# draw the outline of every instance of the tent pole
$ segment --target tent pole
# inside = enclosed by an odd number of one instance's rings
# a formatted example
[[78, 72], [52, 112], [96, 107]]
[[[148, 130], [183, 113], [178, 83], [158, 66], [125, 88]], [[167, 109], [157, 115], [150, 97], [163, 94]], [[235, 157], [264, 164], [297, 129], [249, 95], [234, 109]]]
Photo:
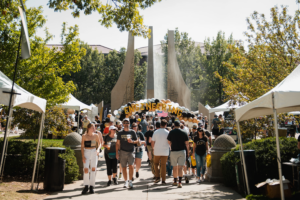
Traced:
[[79, 124], [80, 114], [80, 110], [78, 110], [78, 116], [77, 129], [78, 134], [79, 132]]
[[237, 126], [238, 136], [240, 143], [241, 152], [240, 154], [242, 158], [242, 163], [244, 171], [246, 183], [247, 190], [248, 196], [250, 193], [250, 191], [248, 179], [247, 169], [245, 161], [244, 152], [242, 140], [241, 135], [239, 123], [239, 121], [237, 121]]
[[32, 175], [31, 190], [33, 190], [34, 181], [35, 177], [36, 168], [38, 156], [39, 151], [40, 141], [42, 138], [43, 134], [42, 134], [44, 123], [44, 121], [45, 113], [42, 113], [41, 121], [40, 125], [39, 136], [37, 146], [35, 159], [33, 173]]
[[276, 138], [276, 142], [277, 156], [278, 167], [279, 175], [280, 185], [281, 199], [283, 200], [285, 199], [284, 194], [282, 178], [281, 160], [280, 149], [279, 136], [278, 134], [277, 113], [276, 109], [273, 109], [274, 117], [274, 126]]

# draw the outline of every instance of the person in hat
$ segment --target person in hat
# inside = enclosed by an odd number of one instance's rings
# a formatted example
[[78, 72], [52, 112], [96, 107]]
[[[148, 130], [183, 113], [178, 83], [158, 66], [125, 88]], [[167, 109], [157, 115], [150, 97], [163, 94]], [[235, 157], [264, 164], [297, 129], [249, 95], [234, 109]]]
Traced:
[[[188, 140], [189, 142], [188, 136], [185, 132], [180, 129], [180, 124], [179, 120], [174, 122], [175, 127], [174, 129], [170, 131], [168, 137], [167, 137], [169, 145], [171, 149], [170, 158], [171, 164], [173, 167], [173, 173], [174, 181], [173, 186], [177, 186], [178, 188], [182, 188], [182, 184], [181, 183], [183, 175], [183, 166], [185, 165], [187, 154], [186, 149], [189, 149], [189, 145]], [[177, 185], [177, 181], [178, 179], [178, 183]]]
[[139, 118], [136, 120], [136, 124], [139, 125], [140, 125], [141, 121], [142, 121], [141, 118]]
[[107, 171], [108, 181], [107, 186], [110, 186], [112, 183], [112, 178], [113, 180], [113, 184], [116, 185], [118, 184], [117, 177], [117, 164], [118, 162], [116, 158], [116, 143], [117, 139], [116, 130], [117, 128], [114, 126], [110, 126], [109, 129], [109, 134], [105, 137], [104, 142], [105, 151], [104, 152], [106, 165], [107, 167]]
[[140, 123], [142, 127], [142, 132], [145, 136], [146, 131], [147, 133], [148, 128], [148, 124], [146, 120], [144, 115], [143, 114], [141, 121], [141, 123]]
[[[193, 146], [194, 142], [191, 138], [189, 141], [189, 157], [187, 163], [188, 173], [189, 175], [192, 168], [192, 176], [195, 176], [196, 172], [195, 174], [196, 165], [196, 161], [193, 157]], [[197, 129], [196, 132], [197, 134]]]
[[192, 128], [192, 131], [189, 136], [190, 136], [191, 140], [194, 141], [194, 137], [198, 136], [197, 135], [197, 128], [198, 128], [196, 124], [194, 124]]
[[219, 135], [220, 135], [218, 123], [219, 125], [220, 121], [218, 117], [219, 116], [215, 114], [214, 117], [215, 117], [212, 122], [213, 126], [212, 127], [212, 133], [214, 136], [216, 140]]
[[[134, 150], [135, 146], [138, 142], [136, 132], [130, 129], [129, 128], [130, 124], [130, 120], [126, 117], [123, 121], [124, 129], [118, 133], [117, 137], [116, 150], [116, 158], [119, 159], [122, 166], [122, 170], [125, 182], [124, 187], [125, 188], [127, 188], [132, 189], [133, 187], [132, 181], [134, 168], [133, 166], [135, 158], [135, 155]], [[127, 165], [128, 163], [129, 171], [129, 179], [128, 181], [127, 172]]]

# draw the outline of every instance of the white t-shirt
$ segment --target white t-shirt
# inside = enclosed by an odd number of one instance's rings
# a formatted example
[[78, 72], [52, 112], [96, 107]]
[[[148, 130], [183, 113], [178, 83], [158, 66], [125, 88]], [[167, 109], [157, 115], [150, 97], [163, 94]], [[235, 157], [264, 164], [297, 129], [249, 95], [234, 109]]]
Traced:
[[156, 130], [153, 135], [152, 137], [152, 141], [155, 141], [154, 150], [154, 155], [157, 156], [169, 156], [169, 146], [167, 138], [169, 133], [165, 128], [161, 128], [157, 130]]
[[184, 125], [184, 130], [187, 134], [188, 136], [189, 134], [189, 128], [185, 126]]

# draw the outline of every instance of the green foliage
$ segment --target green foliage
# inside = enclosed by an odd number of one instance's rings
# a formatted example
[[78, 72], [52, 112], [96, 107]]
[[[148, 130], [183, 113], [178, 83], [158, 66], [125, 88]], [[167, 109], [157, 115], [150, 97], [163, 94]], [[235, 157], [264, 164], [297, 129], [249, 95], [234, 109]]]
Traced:
[[[36, 153], [36, 143], [29, 141], [24, 141], [13, 139], [9, 139], [8, 146], [8, 150], [7, 154], [8, 154], [5, 165], [4, 175], [17, 176], [31, 176], [33, 171], [34, 162]], [[66, 160], [65, 177], [65, 183], [70, 183], [73, 181], [78, 179], [79, 173], [79, 168], [77, 164], [75, 155], [74, 151], [67, 147], [65, 155], [59, 156]], [[37, 165], [38, 169], [37, 170], [39, 175], [39, 179], [41, 182], [44, 176], [45, 162], [45, 147], [65, 147], [55, 142], [51, 143], [47, 143], [42, 145], [42, 150], [39, 157], [39, 165]], [[0, 139], [0, 150], [3, 146], [3, 139]]]
[[[244, 144], [244, 150], [250, 149], [255, 150], [256, 162], [258, 171], [256, 177], [256, 183], [264, 181], [268, 178], [274, 179], [278, 179], [279, 175], [278, 174], [278, 170], [276, 146], [276, 142], [274, 137], [270, 137], [272, 138], [262, 139], [258, 140]], [[228, 186], [236, 186], [235, 163], [240, 159], [234, 155], [234, 151], [239, 150], [239, 144], [237, 147], [229, 152], [223, 155], [221, 159], [222, 169], [223, 174], [224, 178], [224, 184]], [[281, 161], [286, 162], [293, 158], [297, 157], [298, 153], [297, 144], [297, 140], [294, 138], [280, 138], [280, 143]], [[284, 170], [282, 174], [285, 174]]]
[[[76, 88], [75, 92], [72, 94], [79, 100], [88, 104], [92, 103], [97, 104], [103, 100], [106, 104], [111, 102], [111, 91], [117, 82], [122, 70], [126, 55], [126, 50], [127, 49], [123, 48], [118, 52], [114, 50], [107, 55], [102, 54], [102, 53], [92, 49], [89, 45], [85, 44], [81, 44], [80, 47], [86, 49], [86, 55], [80, 60], [81, 70], [78, 72], [63, 76], [63, 80], [66, 82], [72, 81], [75, 84]], [[142, 59], [141, 53], [137, 50], [135, 50], [134, 60], [135, 74], [135, 100], [139, 99], [144, 98], [146, 79], [146, 72], [147, 66], [144, 62], [140, 67], [139, 64], [141, 57]]]
[[221, 78], [224, 86], [224, 91], [229, 98], [233, 99], [238, 97], [242, 101], [252, 101], [264, 94], [268, 91], [273, 88], [285, 78], [300, 62], [300, 51], [299, 40], [300, 28], [299, 24], [300, 22], [299, 11], [297, 10], [294, 16], [288, 15], [287, 12], [287, 7], [282, 7], [281, 12], [277, 6], [271, 8], [271, 21], [267, 20], [264, 14], [260, 14], [255, 11], [247, 20], [248, 26], [248, 30], [245, 34], [249, 43], [247, 52], [245, 51], [243, 46], [230, 46], [229, 51], [233, 56], [229, 61], [224, 63], [230, 72], [231, 76]]
[[[50, 48], [46, 45], [53, 37], [45, 27], [46, 38], [37, 37], [36, 33], [38, 28], [43, 28], [45, 24], [46, 20], [42, 14], [42, 7], [34, 8], [35, 7], [26, 9], [29, 37], [31, 45], [31, 58], [19, 61], [16, 77], [16, 83], [28, 91], [47, 100], [47, 106], [50, 107], [60, 103], [64, 103], [71, 92], [75, 90], [75, 85], [71, 82], [64, 82], [61, 77], [72, 72], [76, 72], [80, 69], [79, 60], [85, 53], [85, 49], [79, 49], [79, 41], [78, 37], [79, 33], [78, 26], [68, 27], [64, 22], [62, 26], [61, 40], [62, 48]], [[6, 15], [0, 15], [0, 71], [12, 79], [14, 71], [15, 62], [20, 34], [20, 21], [18, 7], [20, 2], [16, 0], [12, 0], [8, 8], [4, 9], [8, 11]]]
[[120, 31], [131, 31], [135, 36], [139, 36], [150, 37], [150, 30], [143, 23], [143, 18], [139, 12], [140, 9], [144, 9], [151, 6], [157, 2], [162, 0], [112, 0], [112, 4], [106, 4], [99, 0], [49, 0], [48, 5], [56, 11], [68, 10], [69, 9], [74, 11], [72, 13], [73, 17], [79, 17], [82, 10], [86, 16], [93, 13], [91, 12], [97, 11], [101, 16], [99, 22], [104, 26], [108, 28], [112, 26], [113, 23], [115, 23]]
[[[48, 132], [50, 132], [55, 136], [64, 136], [68, 134], [70, 130], [70, 128], [67, 124], [67, 118], [64, 109], [57, 107], [53, 107], [50, 111], [50, 109], [46, 110], [44, 123], [43, 136], [47, 136]], [[42, 114], [38, 112], [28, 109], [22, 108], [18, 108], [14, 114], [13, 124], [20, 124], [17, 126], [21, 129], [24, 129], [25, 131], [24, 135], [28, 137], [38, 138], [39, 128], [40, 130], [41, 116]]]

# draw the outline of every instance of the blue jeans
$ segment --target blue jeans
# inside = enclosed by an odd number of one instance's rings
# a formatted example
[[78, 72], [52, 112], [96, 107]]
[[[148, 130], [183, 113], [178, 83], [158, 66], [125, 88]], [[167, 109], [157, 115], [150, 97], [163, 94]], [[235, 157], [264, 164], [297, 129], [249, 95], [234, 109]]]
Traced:
[[197, 176], [200, 177], [200, 175], [204, 175], [206, 168], [206, 153], [202, 156], [199, 155], [195, 153], [196, 165], [197, 172]]
[[173, 167], [172, 167], [170, 162], [168, 159], [166, 168], [167, 170], [168, 176], [171, 176], [172, 174]]

